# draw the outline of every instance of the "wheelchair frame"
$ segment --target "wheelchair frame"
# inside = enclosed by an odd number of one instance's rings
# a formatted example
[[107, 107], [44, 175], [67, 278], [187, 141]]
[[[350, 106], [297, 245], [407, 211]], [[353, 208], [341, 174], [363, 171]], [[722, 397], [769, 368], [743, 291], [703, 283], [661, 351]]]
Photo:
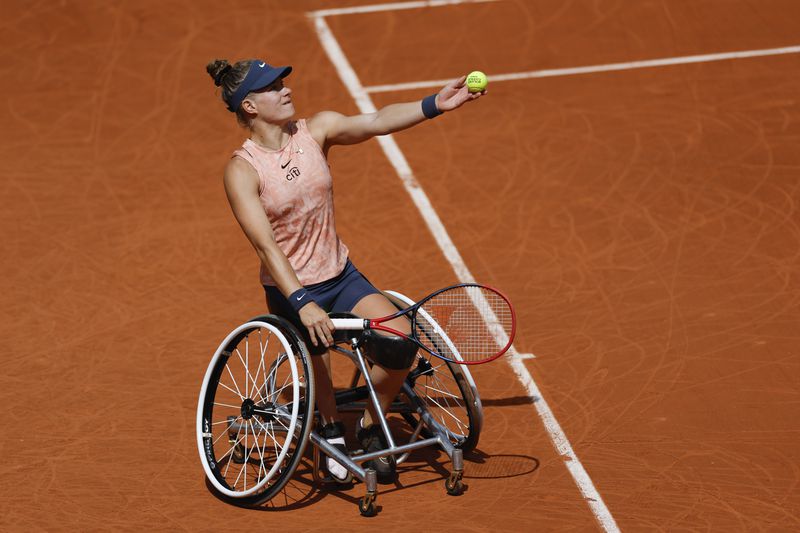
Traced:
[[[362, 410], [368, 400], [373, 406], [389, 447], [384, 450], [370, 453], [344, 454], [324, 439], [312, 426], [318, 415], [313, 408], [314, 388], [308, 353], [299, 335], [291, 324], [277, 317], [268, 315], [251, 320], [235, 329], [220, 345], [206, 373], [198, 402], [197, 433], [199, 453], [207, 476], [213, 486], [232, 503], [239, 505], [257, 505], [273, 497], [292, 476], [309, 441], [313, 444], [313, 478], [318, 483], [326, 481], [319, 473], [320, 453], [332, 457], [354, 477], [365, 483], [366, 491], [358, 504], [361, 515], [372, 516], [377, 513], [377, 480], [375, 471], [361, 466], [365, 461], [394, 455], [398, 465], [405, 461], [413, 450], [438, 445], [451, 460], [451, 471], [445, 482], [446, 493], [457, 496], [463, 492], [463, 451], [472, 449], [477, 443], [483, 421], [482, 407], [475, 383], [466, 366], [442, 361], [439, 369], [447, 368], [457, 386], [467, 418], [466, 425], [458, 419], [455, 431], [450, 429], [444, 417], [439, 420], [432, 414], [426, 401], [416, 392], [417, 380], [434, 376], [435, 369], [424, 355], [417, 355], [417, 363], [403, 383], [400, 393], [389, 409], [389, 413], [400, 413], [413, 429], [408, 443], [398, 444], [381, 409], [369, 373], [369, 363], [359, 347], [359, 332], [337, 332], [337, 338], [342, 340], [342, 333], [348, 334], [349, 350], [337, 344], [331, 348], [350, 359], [356, 365], [350, 388], [335, 393], [339, 412]], [[279, 353], [268, 374], [261, 352], [265, 381], [263, 387], [249, 389], [249, 376], [244, 395], [233, 380], [241, 403], [240, 416], [234, 411], [226, 420], [213, 422], [211, 414], [217, 404], [236, 409], [240, 406], [216, 403], [216, 389], [210, 391], [209, 384], [215, 381], [234, 393], [232, 388], [221, 383], [220, 357], [225, 367], [235, 348], [240, 359], [238, 343], [250, 334], [248, 328], [268, 326], [284, 346], [297, 349]], [[241, 470], [248, 471], [254, 454], [259, 455], [257, 481], [261, 485], [247, 490], [245, 471], [245, 491], [232, 490], [219, 471], [224, 460], [226, 474], [232, 463], [242, 465]], [[292, 401], [280, 404], [273, 395], [274, 391], [283, 392], [288, 386], [276, 388], [277, 370], [287, 362], [285, 369], [293, 378]], [[261, 480], [261, 472], [267, 470], [264, 459], [267, 433], [275, 440], [277, 435], [285, 435], [285, 447], [276, 446], [276, 461]], [[225, 423], [230, 449], [218, 459], [213, 446], [222, 436], [214, 437], [212, 426]], [[385, 296], [400, 310], [414, 302], [395, 291], [384, 291]], [[305, 398], [301, 400], [297, 383], [300, 366], [305, 376]], [[430, 398], [432, 405], [447, 411], [439, 402], [450, 402], [445, 395], [445, 400]], [[251, 448], [246, 437], [251, 429], [255, 443]], [[260, 448], [257, 436], [263, 433], [265, 442]], [[285, 458], [295, 438], [293, 455]], [[426, 386], [454, 398], [455, 394]], [[357, 386], [360, 378], [364, 378], [365, 386]], [[460, 434], [466, 428], [467, 435]]]

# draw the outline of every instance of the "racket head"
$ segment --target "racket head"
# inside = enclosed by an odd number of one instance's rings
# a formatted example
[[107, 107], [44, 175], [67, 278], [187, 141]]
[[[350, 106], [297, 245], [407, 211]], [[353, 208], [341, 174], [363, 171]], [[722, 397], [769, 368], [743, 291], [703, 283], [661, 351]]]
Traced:
[[426, 297], [411, 308], [412, 338], [424, 349], [436, 357], [459, 364], [472, 365], [488, 363], [502, 356], [512, 345], [516, 330], [516, 319], [514, 310], [508, 298], [497, 289], [474, 283], [465, 283], [444, 288]]

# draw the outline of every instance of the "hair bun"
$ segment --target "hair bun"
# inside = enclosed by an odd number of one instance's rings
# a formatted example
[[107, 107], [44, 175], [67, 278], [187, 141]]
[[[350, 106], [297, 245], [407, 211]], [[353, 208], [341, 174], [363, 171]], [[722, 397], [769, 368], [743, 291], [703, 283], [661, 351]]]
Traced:
[[209, 74], [213, 79], [216, 86], [221, 86], [223, 77], [232, 69], [232, 65], [229, 64], [227, 60], [221, 60], [217, 59], [208, 64], [206, 69]]
[[222, 68], [217, 74], [214, 78], [214, 82], [216, 86], [220, 86], [222, 83], [222, 79], [232, 68], [233, 67], [229, 64]]

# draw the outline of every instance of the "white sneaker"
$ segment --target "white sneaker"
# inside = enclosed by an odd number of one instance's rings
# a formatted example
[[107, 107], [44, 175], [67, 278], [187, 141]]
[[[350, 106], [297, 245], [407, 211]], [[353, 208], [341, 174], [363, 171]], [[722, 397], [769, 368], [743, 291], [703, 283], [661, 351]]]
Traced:
[[[345, 444], [344, 433], [344, 425], [340, 422], [333, 422], [322, 427], [319, 434], [329, 443], [346, 455], [348, 452]], [[341, 464], [333, 458], [326, 456], [325, 467], [329, 475], [336, 481], [344, 484], [350, 480], [350, 472]]]

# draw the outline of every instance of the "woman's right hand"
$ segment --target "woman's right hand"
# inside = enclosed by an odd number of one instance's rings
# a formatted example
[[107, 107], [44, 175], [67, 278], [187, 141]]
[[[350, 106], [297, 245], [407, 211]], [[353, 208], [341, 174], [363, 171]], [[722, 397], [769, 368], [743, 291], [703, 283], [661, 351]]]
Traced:
[[302, 323], [307, 328], [313, 345], [317, 346], [320, 340], [327, 348], [333, 344], [333, 336], [332, 334], [335, 329], [334, 325], [325, 311], [314, 302], [310, 302], [300, 309], [299, 314]]

